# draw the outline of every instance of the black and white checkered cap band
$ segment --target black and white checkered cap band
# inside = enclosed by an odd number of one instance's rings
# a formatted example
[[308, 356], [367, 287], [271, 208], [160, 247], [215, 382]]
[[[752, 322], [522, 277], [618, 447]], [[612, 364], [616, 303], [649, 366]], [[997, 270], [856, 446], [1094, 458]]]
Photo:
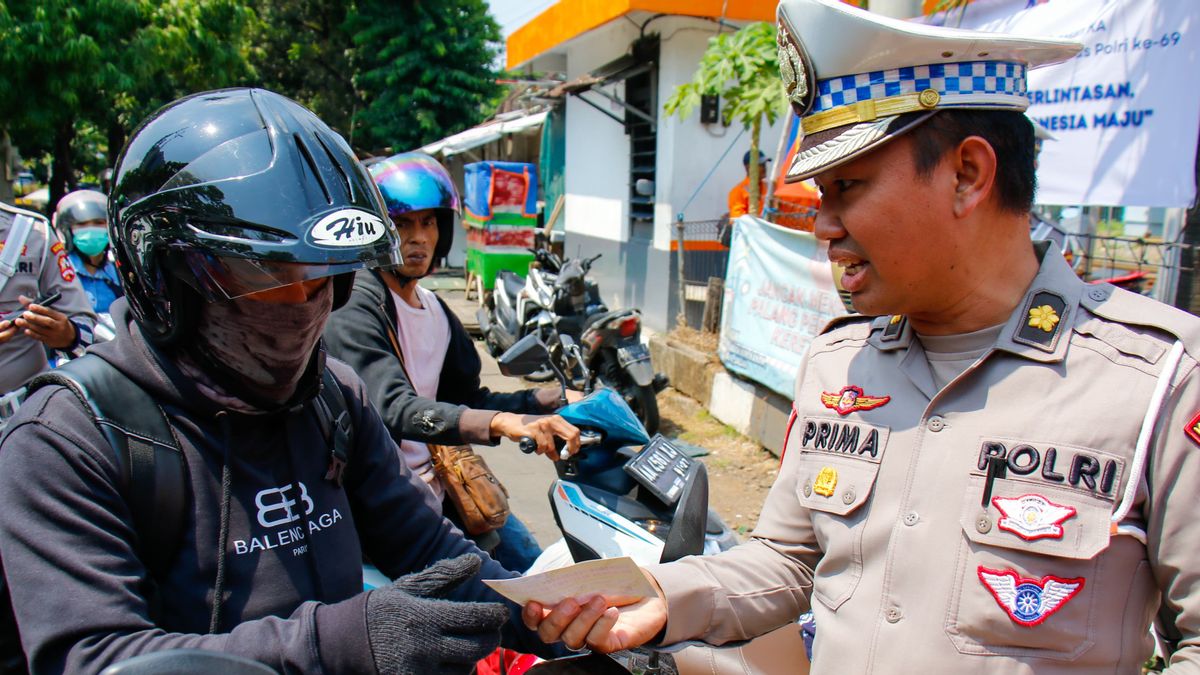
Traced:
[[1026, 97], [1026, 66], [1020, 63], [991, 61], [976, 61], [916, 66], [842, 76], [818, 81], [816, 99], [810, 114], [870, 99], [879, 99], [932, 89], [942, 96], [946, 105], [965, 102], [966, 98], [1002, 105], [1005, 97], [1012, 97], [1011, 106], [1024, 109], [1028, 104]]

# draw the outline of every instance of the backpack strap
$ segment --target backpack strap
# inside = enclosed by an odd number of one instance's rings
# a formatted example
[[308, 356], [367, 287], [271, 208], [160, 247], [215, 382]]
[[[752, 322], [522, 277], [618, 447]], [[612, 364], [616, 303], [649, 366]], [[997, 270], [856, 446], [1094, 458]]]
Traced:
[[343, 484], [345, 468], [348, 462], [350, 448], [353, 444], [353, 428], [347, 404], [339, 383], [328, 368], [324, 369], [320, 395], [314, 399], [314, 407], [318, 423], [330, 449], [330, 463], [325, 478], [332, 481], [340, 488]]
[[183, 454], [164, 413], [153, 398], [135, 382], [98, 356], [86, 354], [50, 372], [37, 376], [28, 385], [30, 393], [46, 385], [63, 385], [82, 402], [111, 446], [120, 471], [120, 489], [130, 509], [138, 541], [136, 546], [139, 556], [155, 578], [164, 574], [178, 550], [186, 522], [187, 490], [187, 469]]

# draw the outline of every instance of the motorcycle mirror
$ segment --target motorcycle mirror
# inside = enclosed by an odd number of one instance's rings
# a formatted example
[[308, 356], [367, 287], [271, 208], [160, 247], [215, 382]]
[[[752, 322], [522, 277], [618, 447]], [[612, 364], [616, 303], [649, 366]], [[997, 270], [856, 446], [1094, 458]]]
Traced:
[[636, 193], [641, 196], [653, 196], [655, 191], [655, 182], [652, 180], [643, 178], [636, 180], [634, 188]]
[[546, 345], [542, 342], [537, 334], [531, 333], [522, 338], [514, 344], [498, 358], [498, 363], [501, 373], [507, 376], [523, 376], [539, 371], [550, 361], [550, 355]]

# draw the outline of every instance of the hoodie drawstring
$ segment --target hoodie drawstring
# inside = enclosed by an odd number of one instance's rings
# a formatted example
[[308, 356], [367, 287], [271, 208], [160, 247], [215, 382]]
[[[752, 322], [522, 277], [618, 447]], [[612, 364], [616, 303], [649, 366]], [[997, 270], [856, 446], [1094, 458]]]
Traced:
[[223, 591], [225, 583], [226, 549], [229, 530], [231, 494], [231, 473], [230, 460], [232, 440], [228, 415], [222, 410], [216, 416], [222, 428], [222, 435], [225, 442], [222, 471], [222, 498], [220, 515], [217, 569], [209, 633], [213, 634], [217, 633], [220, 626], [221, 612], [223, 601]]

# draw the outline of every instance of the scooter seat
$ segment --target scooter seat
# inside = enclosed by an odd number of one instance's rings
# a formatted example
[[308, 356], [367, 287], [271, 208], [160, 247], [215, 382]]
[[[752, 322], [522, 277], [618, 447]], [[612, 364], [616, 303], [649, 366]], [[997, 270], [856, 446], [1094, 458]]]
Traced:
[[618, 315], [627, 313], [627, 310], [610, 310], [612, 311], [599, 312], [588, 316], [584, 323], [584, 331], [593, 325], [597, 323]]
[[524, 287], [525, 283], [523, 278], [512, 272], [507, 270], [503, 270], [498, 273], [498, 277], [501, 281], [507, 295], [512, 298], [516, 298], [520, 294]]

